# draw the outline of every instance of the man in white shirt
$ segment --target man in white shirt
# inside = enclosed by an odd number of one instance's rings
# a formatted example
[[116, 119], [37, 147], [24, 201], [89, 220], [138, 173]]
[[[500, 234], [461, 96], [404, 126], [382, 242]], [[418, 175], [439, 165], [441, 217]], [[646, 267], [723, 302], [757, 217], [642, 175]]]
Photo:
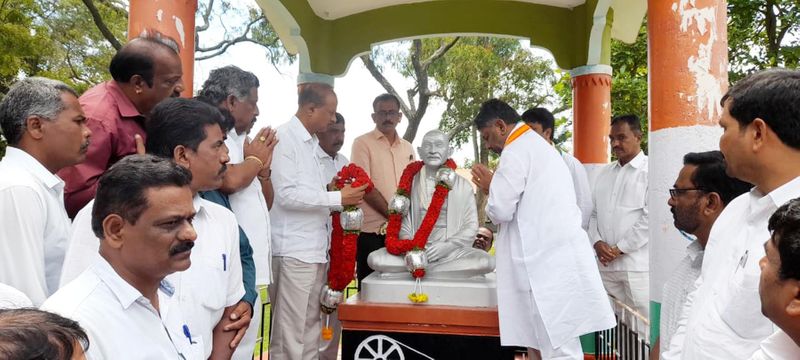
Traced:
[[[582, 219], [582, 228], [587, 231], [592, 210], [592, 195], [586, 171], [582, 163], [569, 153], [556, 148], [569, 169], [573, 184], [577, 203], [581, 211]], [[551, 145], [553, 145], [555, 120], [553, 115], [548, 109], [537, 107], [526, 111], [521, 115], [522, 119], [532, 130], [540, 135]]]
[[318, 357], [321, 334], [320, 315], [320, 293], [324, 283], [330, 232], [330, 210], [336, 206], [356, 205], [362, 200], [367, 184], [357, 188], [346, 186], [340, 191], [327, 191], [326, 187], [332, 179], [326, 178], [316, 153], [318, 142], [317, 134], [335, 122], [337, 99], [332, 87], [325, 84], [311, 83], [302, 85], [298, 98], [299, 107], [295, 116], [287, 123], [278, 128], [278, 136], [281, 140], [275, 148], [272, 179], [275, 192], [275, 201], [270, 212], [272, 228], [273, 282], [268, 289], [272, 305], [272, 321], [269, 353], [271, 359], [314, 359]]
[[496, 99], [492, 99], [482, 104], [475, 121], [484, 143], [491, 150], [501, 154], [497, 170], [490, 183], [486, 178], [477, 179], [481, 190], [489, 193], [487, 215], [499, 228], [496, 243], [498, 308], [501, 344], [505, 346], [525, 346], [532, 359], [567, 359], [578, 360], [584, 358], [578, 337], [587, 333], [611, 328], [615, 322], [608, 298], [603, 289], [598, 270], [585, 232], [580, 226], [580, 211], [576, 203], [569, 172], [556, 150], [519, 120], [519, 116], [508, 104]]
[[[684, 164], [670, 192], [669, 204], [674, 220], [674, 226], [690, 243], [687, 247], [687, 254], [676, 267], [664, 286], [661, 310], [659, 335], [651, 352], [651, 359], [659, 359], [661, 350], [660, 345], [663, 341], [665, 350], [675, 330], [688, 294], [694, 289], [694, 285], [700, 274], [704, 251], [712, 225], [728, 203], [736, 197], [748, 191], [752, 185], [726, 175], [726, 167], [723, 155], [719, 150], [697, 153], [687, 153], [682, 160]], [[690, 235], [695, 237], [694, 241]]]
[[86, 330], [90, 345], [86, 354], [88, 359], [109, 359], [122, 357], [132, 359], [205, 359], [203, 352], [203, 339], [192, 335], [201, 332], [189, 322], [173, 299], [175, 287], [164, 277], [196, 265], [191, 257], [197, 236], [191, 223], [196, 211], [192, 206], [191, 173], [169, 160], [148, 155], [132, 155], [119, 161], [100, 178], [95, 200], [91, 227], [96, 236], [101, 237], [98, 256], [87, 270], [44, 302], [41, 309], [54, 312], [77, 321]]
[[[345, 135], [345, 120], [341, 114], [336, 113], [336, 122], [328, 126], [327, 130], [317, 133], [319, 144], [316, 153], [322, 168], [324, 178], [329, 178], [333, 179], [342, 168], [349, 164], [349, 160], [343, 155], [339, 151], [342, 147]], [[320, 312], [321, 320], [324, 323], [328, 318], [330, 321], [329, 325], [333, 331], [333, 337], [329, 340], [321, 340], [320, 345], [319, 356], [321, 360], [338, 360], [339, 341], [341, 333], [341, 324], [338, 318], [338, 310], [328, 315]], [[327, 273], [324, 280], [327, 281]]]
[[728, 174], [755, 185], [751, 191], [733, 200], [720, 215], [711, 230], [697, 287], [688, 297], [686, 306], [669, 348], [662, 355], [662, 359], [736, 359], [750, 357], [759, 347], [759, 343], [775, 331], [774, 324], [762, 314], [758, 290], [760, 271], [757, 260], [764, 256], [764, 241], [770, 237], [767, 225], [769, 216], [783, 204], [800, 195], [800, 133], [796, 130], [800, 125], [800, 119], [796, 114], [800, 113], [800, 70], [772, 69], [753, 74], [739, 81], [722, 99], [723, 111], [719, 123], [724, 131], [720, 139], [720, 149], [725, 156]]
[[259, 333], [262, 300], [257, 289], [268, 285], [271, 281], [270, 268], [270, 225], [269, 208], [272, 204], [273, 194], [270, 172], [273, 151], [277, 141], [274, 130], [268, 127], [260, 129], [252, 139], [247, 136], [255, 122], [259, 112], [258, 105], [258, 94], [259, 80], [253, 73], [245, 71], [235, 66], [231, 65], [212, 70], [197, 96], [203, 97], [213, 104], [228, 112], [234, 121], [234, 126], [227, 134], [226, 145], [228, 146], [230, 159], [220, 192], [228, 195], [230, 206], [239, 224], [249, 240], [249, 244], [242, 244], [252, 247], [252, 259], [255, 264], [255, 286], [246, 289], [246, 298], [252, 306], [253, 319], [243, 339], [234, 355], [234, 359], [250, 359]]
[[0, 246], [0, 282], [20, 290], [38, 306], [57, 289], [66, 247], [70, 224], [64, 205], [64, 183], [55, 173], [64, 167], [71, 166], [83, 161], [88, 148], [91, 132], [85, 123], [85, 118], [75, 91], [59, 81], [34, 77], [21, 80], [13, 85], [0, 103], [0, 125], [8, 144], [5, 156], [0, 162]]
[[[155, 107], [147, 124], [146, 148], [148, 153], [163, 158], [168, 158], [191, 171], [192, 179], [190, 186], [193, 196], [193, 204], [196, 214], [192, 222], [199, 238], [192, 253], [192, 265], [188, 270], [169, 275], [168, 279], [174, 286], [174, 301], [186, 316], [186, 322], [192, 330], [192, 337], [203, 340], [205, 357], [214, 356], [230, 357], [250, 322], [249, 304], [245, 308], [249, 311], [241, 312], [244, 293], [239, 247], [239, 230], [234, 214], [228, 209], [200, 197], [197, 192], [217, 189], [221, 185], [228, 159], [225, 143], [225, 130], [230, 127], [218, 109], [196, 100], [173, 98], [161, 102]], [[87, 250], [97, 246], [98, 238], [87, 234], [87, 224], [81, 214], [95, 211], [91, 202], [79, 214], [75, 219], [70, 247], [64, 267], [74, 269], [97, 254]]]
[[759, 262], [761, 272], [759, 286], [762, 313], [781, 329], [762, 342], [759, 349], [750, 359], [755, 360], [765, 360], [796, 359], [800, 358], [800, 296], [800, 247], [800, 199], [793, 199], [779, 208], [769, 219], [768, 229], [771, 233], [770, 238], [764, 243], [765, 255]]
[[633, 307], [642, 316], [649, 319], [649, 260], [648, 241], [649, 237], [647, 199], [648, 177], [648, 158], [641, 150], [642, 131], [639, 118], [634, 115], [625, 115], [612, 118], [609, 138], [612, 151], [618, 160], [604, 166], [598, 173], [593, 191], [593, 201], [594, 207], [590, 218], [588, 235], [597, 255], [602, 280], [607, 292], [618, 300]]

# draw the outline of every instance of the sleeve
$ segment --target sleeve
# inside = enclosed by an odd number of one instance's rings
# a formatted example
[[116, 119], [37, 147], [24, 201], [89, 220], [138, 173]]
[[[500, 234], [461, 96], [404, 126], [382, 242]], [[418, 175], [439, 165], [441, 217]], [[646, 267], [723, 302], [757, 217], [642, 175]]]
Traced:
[[255, 265], [253, 257], [253, 251], [248, 238], [240, 226], [239, 229], [239, 245], [242, 270], [243, 283], [245, 294], [242, 300], [247, 302], [252, 306], [256, 306], [256, 302], [258, 295], [255, 282]]
[[301, 210], [323, 208], [327, 209], [341, 205], [341, 192], [335, 192], [325, 191], [323, 187], [318, 188], [308, 185], [309, 180], [307, 174], [303, 174], [300, 169], [302, 165], [297, 153], [290, 145], [280, 141], [275, 149], [272, 166], [272, 179], [275, 195], [275, 200], [282, 206], [288, 209]]
[[514, 152], [508, 151], [501, 155], [501, 159], [492, 179], [490, 186], [487, 207], [487, 216], [497, 225], [503, 224], [512, 221], [517, 209], [517, 205], [521, 199], [525, 186], [528, 167], [522, 161]]
[[596, 178], [594, 190], [591, 193], [591, 198], [592, 208], [590, 214], [588, 226], [588, 234], [590, 245], [594, 245], [597, 242], [601, 240], [601, 236], [599, 232], [598, 221], [597, 208], [597, 204], [598, 204], [596, 195], [598, 191], [599, 184], [602, 178], [602, 169], [600, 175]]
[[581, 163], [576, 160], [573, 166], [573, 179], [578, 205], [581, 211], [582, 219], [581, 223], [584, 230], [588, 230], [590, 219], [593, 209], [592, 194], [585, 168]]
[[362, 138], [356, 138], [352, 146], [351, 157], [351, 162], [355, 164], [364, 169], [367, 174], [372, 176], [370, 171], [369, 150]]
[[645, 194], [644, 205], [641, 209], [640, 216], [631, 228], [628, 229], [624, 234], [621, 240], [617, 243], [617, 247], [624, 253], [630, 253], [639, 249], [648, 243], [649, 235], [649, 221], [647, 201], [647, 187], [646, 184], [644, 194]]
[[44, 234], [46, 209], [42, 200], [34, 189], [24, 186], [13, 186], [0, 191], [0, 218], [2, 222], [0, 229], [0, 254], [9, 254], [0, 263], [0, 283], [4, 283], [21, 291], [37, 306], [41, 305], [53, 289], [48, 289], [45, 277], [44, 254]]
[[677, 360], [681, 359], [687, 332], [687, 325], [696, 299], [700, 290], [703, 280], [702, 274], [695, 282], [694, 286], [694, 290], [689, 293], [681, 309], [679, 317], [673, 334], [671, 337], [669, 344], [661, 344], [661, 350], [662, 354], [660, 359], [665, 360]]
[[65, 207], [70, 218], [74, 217], [90, 200], [94, 198], [99, 178], [107, 169], [113, 152], [112, 135], [110, 131], [103, 126], [99, 119], [89, 118], [86, 122], [92, 133], [85, 160], [81, 163], [61, 170], [58, 174], [65, 182]]
[[243, 283], [243, 265], [240, 253], [241, 240], [240, 239], [240, 229], [236, 220], [232, 212], [228, 211], [228, 216], [227, 221], [229, 227], [228, 236], [228, 247], [230, 255], [228, 262], [230, 268], [228, 272], [228, 293], [226, 299], [226, 307], [234, 305], [241, 301], [246, 294]]
[[64, 286], [79, 276], [83, 271], [87, 269], [98, 255], [99, 243], [99, 239], [94, 233], [91, 227], [91, 220], [92, 214], [93, 200], [76, 215], [72, 224], [68, 247], [65, 256], [60, 279], [60, 287]]

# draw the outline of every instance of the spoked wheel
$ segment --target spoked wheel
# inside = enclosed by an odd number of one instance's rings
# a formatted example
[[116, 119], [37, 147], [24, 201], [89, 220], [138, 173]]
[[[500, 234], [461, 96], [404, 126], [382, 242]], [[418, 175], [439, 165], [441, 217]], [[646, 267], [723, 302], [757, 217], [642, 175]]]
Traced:
[[355, 360], [404, 360], [404, 355], [401, 347], [399, 343], [390, 337], [382, 335], [373, 335], [362, 341], [358, 346], [355, 352]]

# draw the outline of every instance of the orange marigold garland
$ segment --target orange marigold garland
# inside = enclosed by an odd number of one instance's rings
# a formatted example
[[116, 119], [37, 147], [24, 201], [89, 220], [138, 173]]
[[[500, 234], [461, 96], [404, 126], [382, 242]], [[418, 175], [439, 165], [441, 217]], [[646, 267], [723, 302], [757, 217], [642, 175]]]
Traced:
[[391, 254], [405, 257], [407, 267], [415, 281], [414, 291], [408, 297], [414, 303], [427, 302], [427, 295], [422, 292], [421, 281], [425, 274], [425, 268], [427, 261], [424, 251], [429, 237], [438, 219], [442, 207], [453, 184], [456, 165], [452, 159], [448, 159], [443, 166], [438, 170], [436, 175], [437, 183], [427, 212], [419, 228], [415, 233], [413, 239], [399, 239], [399, 233], [403, 218], [409, 209], [410, 203], [409, 197], [412, 189], [413, 179], [425, 164], [421, 161], [413, 162], [407, 166], [401, 176], [396, 193], [390, 204], [389, 217], [386, 233], [386, 249]]
[[[358, 207], [352, 205], [344, 207], [342, 212], [336, 211], [331, 213], [332, 225], [329, 272], [327, 284], [323, 287], [320, 300], [322, 312], [327, 313], [326, 323], [322, 330], [322, 338], [329, 341], [332, 337], [333, 331], [329, 324], [329, 317], [342, 300], [342, 292], [352, 280], [355, 266], [355, 259], [357, 248], [357, 239], [359, 235], [363, 217], [363, 213]], [[375, 188], [369, 177], [363, 169], [354, 164], [349, 164], [340, 170], [337, 175], [338, 179], [335, 186], [338, 191], [348, 184], [355, 188], [367, 184], [366, 193], [370, 192]]]

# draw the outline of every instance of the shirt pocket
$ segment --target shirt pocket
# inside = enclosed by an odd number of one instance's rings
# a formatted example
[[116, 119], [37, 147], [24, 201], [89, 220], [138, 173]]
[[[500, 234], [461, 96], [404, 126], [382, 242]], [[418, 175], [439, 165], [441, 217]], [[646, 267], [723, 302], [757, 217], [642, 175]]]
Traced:
[[632, 180], [625, 183], [621, 190], [623, 194], [619, 194], [619, 203], [621, 207], [632, 209], [641, 209], [645, 207], [646, 203], [647, 180], [646, 173], [640, 173]]
[[746, 339], [762, 339], [770, 335], [773, 331], [773, 326], [764, 316], [761, 312], [761, 305], [758, 287], [759, 287], [760, 274], [755, 269], [737, 267], [735, 274], [732, 277], [729, 284], [729, 294], [726, 296], [720, 296], [721, 299], [726, 299], [721, 310], [721, 319], [740, 337]]
[[212, 311], [217, 311], [225, 308], [226, 296], [228, 292], [227, 281], [227, 270], [222, 267], [228, 267], [230, 264], [223, 264], [222, 254], [219, 259], [215, 261], [208, 259], [202, 259], [196, 264], [192, 264], [192, 268], [196, 265], [194, 276], [192, 277], [195, 301], [196, 301]]

